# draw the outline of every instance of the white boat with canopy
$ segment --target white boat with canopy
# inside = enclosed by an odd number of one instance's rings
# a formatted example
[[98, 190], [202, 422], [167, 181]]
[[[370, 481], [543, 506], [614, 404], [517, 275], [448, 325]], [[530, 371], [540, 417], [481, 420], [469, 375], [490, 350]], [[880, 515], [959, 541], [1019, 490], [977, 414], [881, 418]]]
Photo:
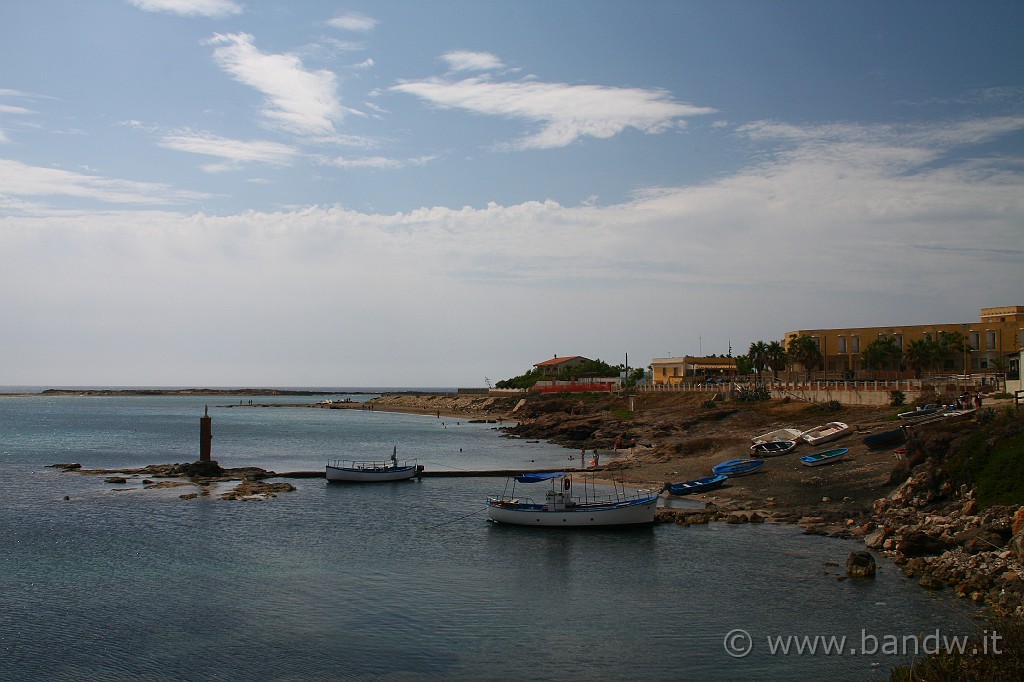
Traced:
[[[653, 491], [639, 490], [631, 494], [626, 492], [625, 488], [615, 487], [613, 494], [599, 494], [593, 484], [587, 485], [587, 479], [582, 479], [582, 496], [574, 495], [572, 474], [564, 472], [523, 473], [508, 480], [502, 496], [487, 497], [487, 512], [494, 522], [510, 524], [551, 527], [587, 527], [641, 525], [653, 525], [658, 497]], [[516, 496], [516, 484], [534, 484], [543, 482], [551, 483], [542, 501]]]

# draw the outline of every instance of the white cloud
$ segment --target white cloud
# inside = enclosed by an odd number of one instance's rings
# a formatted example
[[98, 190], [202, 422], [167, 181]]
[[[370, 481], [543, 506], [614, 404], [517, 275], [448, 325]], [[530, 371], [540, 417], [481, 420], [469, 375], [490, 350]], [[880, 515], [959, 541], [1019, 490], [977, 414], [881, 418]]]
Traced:
[[463, 51], [452, 51], [441, 56], [449, 64], [449, 69], [454, 72], [467, 71], [484, 71], [500, 69], [505, 66], [497, 56], [487, 52]]
[[243, 9], [241, 4], [232, 0], [125, 0], [130, 4], [142, 10], [154, 12], [163, 12], [185, 16], [197, 16], [211, 18], [221, 18], [241, 14]]
[[0, 113], [20, 115], [34, 113], [30, 110], [26, 108], [17, 106], [0, 104]]
[[353, 12], [336, 16], [326, 22], [329, 25], [335, 28], [356, 32], [368, 32], [374, 29], [379, 22], [374, 18], [358, 13]]
[[358, 168], [367, 168], [380, 170], [391, 169], [398, 169], [411, 166], [422, 166], [438, 158], [433, 156], [428, 156], [406, 159], [401, 159], [376, 156], [374, 157], [336, 157], [322, 160], [324, 165], [347, 169]]
[[390, 90], [415, 95], [441, 108], [458, 108], [476, 113], [523, 119], [541, 125], [541, 130], [510, 146], [521, 149], [541, 149], [567, 146], [581, 137], [609, 138], [631, 128], [650, 134], [661, 133], [674, 126], [682, 126], [686, 117], [714, 113], [714, 109], [677, 102], [664, 90], [533, 82], [508, 82], [498, 83], [479, 78], [469, 78], [455, 82], [433, 78], [428, 80], [402, 82]]
[[220, 157], [233, 163], [229, 165], [209, 167], [214, 170], [222, 170], [236, 167], [246, 162], [254, 162], [275, 165], [288, 165], [299, 151], [289, 145], [263, 140], [251, 140], [247, 141], [224, 138], [207, 133], [198, 133], [189, 131], [166, 134], [161, 139], [158, 145], [168, 148], [187, 152]]
[[207, 194], [179, 190], [162, 183], [150, 183], [118, 179], [84, 174], [58, 169], [33, 166], [9, 159], [0, 159], [0, 197], [27, 197], [60, 196], [94, 200], [109, 203], [148, 204], [156, 205], [173, 204], [204, 198]]
[[214, 60], [226, 72], [238, 81], [254, 88], [264, 95], [266, 104], [261, 112], [271, 127], [299, 134], [325, 135], [334, 133], [334, 123], [342, 118], [346, 112], [337, 95], [337, 80], [335, 74], [327, 70], [305, 70], [300, 58], [293, 54], [270, 54], [259, 51], [254, 45], [252, 36], [244, 33], [231, 34], [214, 34], [207, 43], [215, 45]]

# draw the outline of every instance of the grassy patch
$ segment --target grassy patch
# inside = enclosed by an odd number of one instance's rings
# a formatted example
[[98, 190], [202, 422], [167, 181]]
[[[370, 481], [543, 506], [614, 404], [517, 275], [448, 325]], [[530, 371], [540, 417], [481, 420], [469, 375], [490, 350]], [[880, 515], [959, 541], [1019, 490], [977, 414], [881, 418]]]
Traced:
[[947, 457], [942, 467], [946, 477], [957, 483], [966, 483], [974, 486], [978, 502], [982, 506], [1024, 504], [1024, 434], [1015, 415], [1004, 414], [1000, 417], [993, 415], [986, 427], [977, 430]]

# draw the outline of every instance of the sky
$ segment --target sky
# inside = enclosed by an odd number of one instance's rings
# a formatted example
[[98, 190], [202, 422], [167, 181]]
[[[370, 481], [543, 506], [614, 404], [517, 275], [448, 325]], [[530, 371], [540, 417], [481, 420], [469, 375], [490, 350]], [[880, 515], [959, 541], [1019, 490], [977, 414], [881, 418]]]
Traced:
[[519, 374], [550, 357], [575, 355], [644, 367], [655, 357], [745, 353], [751, 343], [800, 329], [973, 322], [982, 307], [1024, 304], [1024, 4], [1018, 2], [708, 1], [518, 0], [514, 1], [40, 0], [0, 5], [0, 385], [263, 386], [480, 386]]

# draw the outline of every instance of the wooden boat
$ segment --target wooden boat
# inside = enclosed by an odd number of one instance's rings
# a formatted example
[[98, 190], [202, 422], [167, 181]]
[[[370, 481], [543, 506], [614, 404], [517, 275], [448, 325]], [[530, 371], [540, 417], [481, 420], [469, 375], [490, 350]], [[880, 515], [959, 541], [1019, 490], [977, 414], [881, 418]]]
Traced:
[[762, 442], [751, 446], [752, 455], [756, 457], [770, 457], [784, 454], [792, 450], [798, 443], [794, 440], [782, 440], [778, 441]]
[[910, 411], [900, 413], [896, 416], [901, 420], [912, 422], [926, 418], [942, 411], [942, 407], [936, 404], [929, 404]]
[[800, 457], [800, 462], [806, 466], [819, 466], [836, 462], [840, 459], [848, 452], [848, 448], [835, 448]]
[[728, 477], [720, 474], [711, 476], [674, 484], [669, 484], [667, 488], [669, 494], [676, 495], [684, 495], [708, 491], [715, 489], [723, 485]]
[[760, 459], [734, 459], [720, 463], [712, 468], [713, 473], [717, 475], [725, 475], [729, 477], [737, 477], [752, 474], [762, 470], [765, 465], [764, 461]]
[[387, 482], [411, 479], [423, 471], [423, 466], [417, 465], [417, 460], [405, 460], [400, 465], [397, 456], [397, 448], [394, 449], [390, 462], [382, 461], [333, 460], [326, 465], [326, 479], [330, 482]]
[[[486, 503], [490, 519], [495, 522], [509, 524], [548, 527], [587, 527], [649, 525], [653, 524], [658, 498], [652, 491], [641, 490], [632, 495], [617, 487], [613, 495], [599, 495], [596, 490], [588, 491], [585, 478], [582, 483], [583, 493], [582, 497], [573, 496], [573, 476], [565, 471], [521, 474], [510, 479], [512, 487], [510, 492], [508, 481], [502, 496], [487, 497]], [[515, 496], [516, 483], [529, 484], [550, 482], [551, 486], [546, 492], [542, 502]]]
[[841, 422], [830, 422], [819, 426], [815, 427], [800, 434], [800, 439], [812, 445], [818, 445], [835, 440], [848, 433], [850, 429], [848, 424]]
[[756, 436], [751, 439], [755, 445], [761, 443], [779, 441], [795, 441], [801, 435], [802, 431], [794, 428], [782, 428], [767, 433]]
[[906, 434], [903, 427], [898, 428], [866, 436], [862, 442], [870, 449], [875, 449], [884, 448], [900, 444], [904, 442], [906, 438]]

